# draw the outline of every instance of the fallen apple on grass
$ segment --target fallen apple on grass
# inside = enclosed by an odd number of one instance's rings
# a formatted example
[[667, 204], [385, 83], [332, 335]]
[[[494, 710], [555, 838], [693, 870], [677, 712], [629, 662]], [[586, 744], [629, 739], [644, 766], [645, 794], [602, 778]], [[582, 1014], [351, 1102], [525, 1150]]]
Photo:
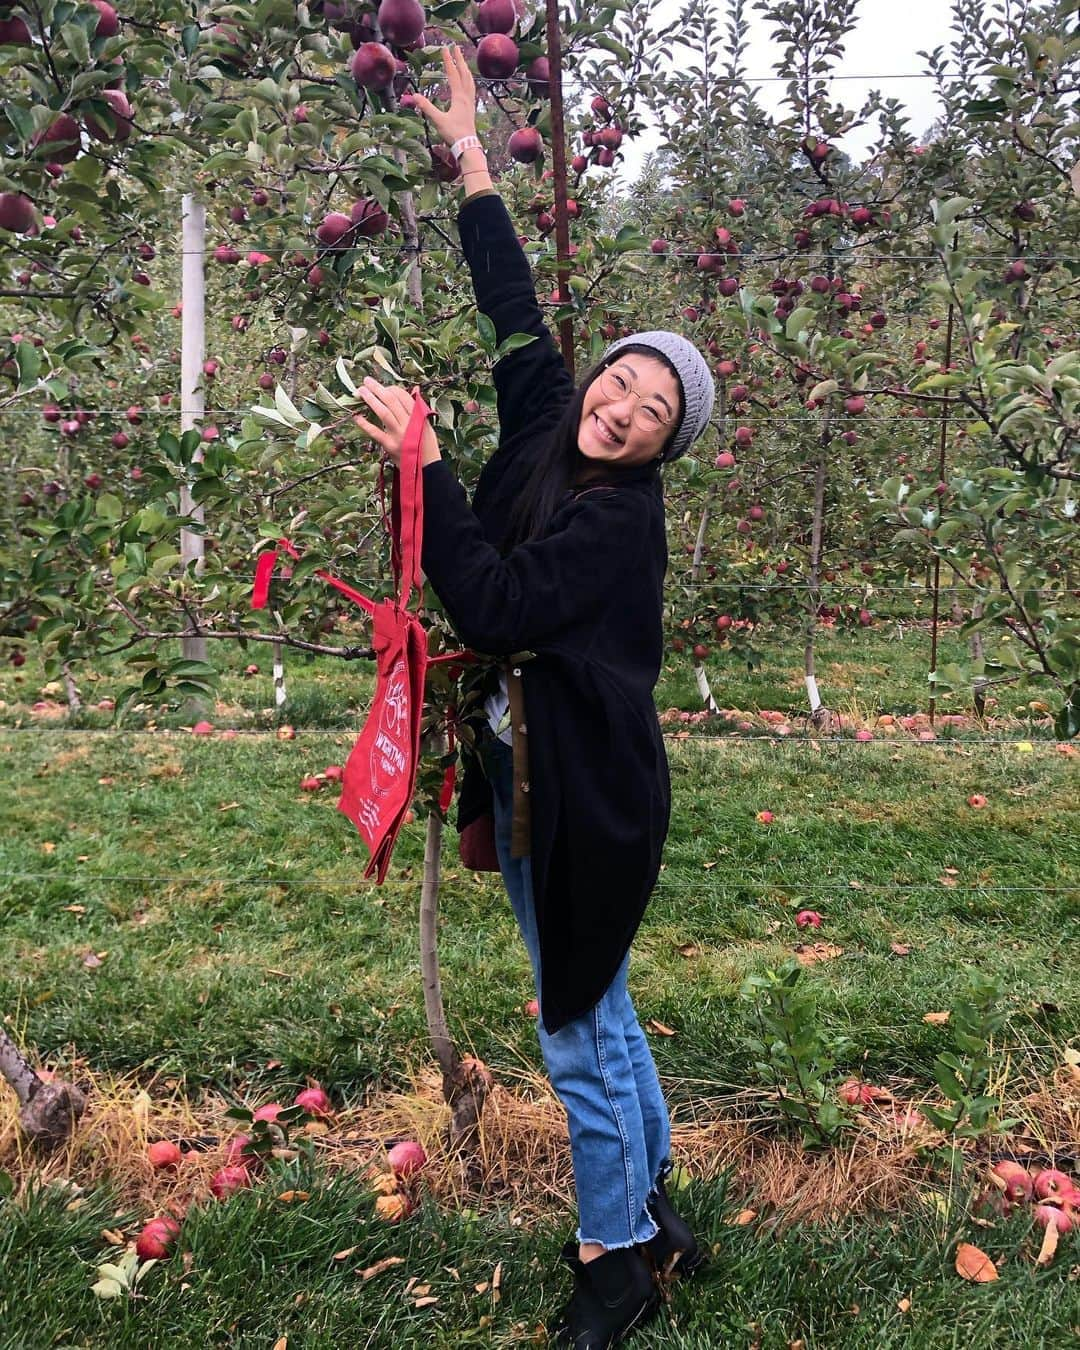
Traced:
[[857, 1105], [868, 1106], [873, 1104], [878, 1090], [871, 1085], [851, 1079], [844, 1082], [838, 1090], [839, 1098], [848, 1105]]
[[136, 1241], [136, 1253], [141, 1260], [156, 1260], [168, 1258], [180, 1231], [180, 1224], [174, 1219], [166, 1215], [149, 1220], [140, 1232]]
[[1003, 1160], [994, 1164], [991, 1170], [991, 1179], [1003, 1184], [999, 1187], [1010, 1202], [1018, 1204], [1031, 1200], [1033, 1193], [1033, 1180], [1025, 1167], [1011, 1160]]
[[329, 1096], [317, 1083], [297, 1093], [293, 1105], [299, 1107], [310, 1115], [318, 1117], [328, 1117], [333, 1115], [333, 1107]]
[[1046, 1168], [1039, 1172], [1035, 1178], [1033, 1188], [1035, 1196], [1041, 1200], [1055, 1198], [1066, 1202], [1080, 1200], [1080, 1195], [1071, 1177], [1058, 1169]]
[[272, 1123], [276, 1122], [278, 1117], [286, 1108], [279, 1103], [271, 1102], [257, 1108], [253, 1113], [252, 1118], [253, 1122], [264, 1121], [268, 1123]]
[[323, 774], [326, 780], [333, 782], [339, 782], [343, 780], [344, 769], [342, 765], [333, 764], [328, 766], [323, 770]]
[[182, 1161], [184, 1156], [180, 1148], [173, 1142], [162, 1140], [150, 1144], [147, 1151], [148, 1159], [152, 1167], [158, 1170], [175, 1169]]
[[796, 926], [802, 930], [808, 927], [821, 928], [823, 921], [823, 917], [819, 912], [811, 910], [801, 910], [796, 914], [795, 919]]
[[407, 1140], [396, 1144], [388, 1151], [387, 1160], [391, 1169], [397, 1177], [407, 1177], [420, 1170], [426, 1163], [427, 1157], [423, 1148], [417, 1141]]
[[276, 734], [276, 738], [280, 741], [290, 741], [295, 739], [296, 733], [294, 728], [290, 725], [284, 724], [277, 729]]
[[262, 1161], [258, 1153], [251, 1149], [252, 1139], [248, 1134], [241, 1134], [236, 1136], [229, 1142], [226, 1153], [225, 1163], [226, 1167], [238, 1167], [245, 1170], [249, 1170], [259, 1165]]
[[193, 735], [202, 736], [208, 736], [213, 734], [214, 729], [213, 724], [207, 721], [199, 721], [192, 726], [191, 731]]
[[1034, 1220], [1042, 1229], [1053, 1225], [1061, 1236], [1067, 1234], [1075, 1227], [1074, 1218], [1063, 1209], [1049, 1203], [1044, 1202], [1034, 1207]]
[[246, 1167], [237, 1165], [226, 1165], [217, 1171], [212, 1177], [209, 1184], [210, 1191], [215, 1198], [221, 1200], [226, 1199], [240, 1189], [247, 1188], [252, 1184], [250, 1175]]

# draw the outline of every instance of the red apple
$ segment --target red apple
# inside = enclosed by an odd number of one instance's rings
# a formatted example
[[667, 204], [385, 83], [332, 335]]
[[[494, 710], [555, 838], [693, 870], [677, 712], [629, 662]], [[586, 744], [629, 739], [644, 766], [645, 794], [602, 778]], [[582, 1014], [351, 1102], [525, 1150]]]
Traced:
[[210, 1192], [219, 1200], [225, 1199], [240, 1189], [252, 1186], [250, 1175], [246, 1167], [237, 1165], [226, 1165], [217, 1171], [212, 1177], [209, 1184]]
[[[81, 150], [81, 135], [79, 125], [71, 115], [63, 113], [45, 130], [35, 134], [31, 143], [35, 150], [47, 154], [50, 161], [63, 165], [75, 159]], [[59, 143], [65, 143], [62, 148], [55, 148]]]
[[396, 73], [396, 59], [391, 51], [381, 42], [366, 42], [359, 47], [352, 59], [350, 68], [353, 77], [358, 86], [377, 91], [383, 90], [390, 86]]
[[1031, 1200], [1033, 1193], [1032, 1179], [1026, 1168], [1013, 1160], [1001, 1160], [991, 1168], [991, 1173], [1005, 1184], [1005, 1195], [1012, 1203], [1021, 1203]]
[[106, 38], [117, 35], [119, 31], [119, 20], [116, 10], [105, 0], [90, 0], [91, 4], [99, 11], [99, 17], [95, 32], [95, 37]]
[[1040, 1172], [1034, 1181], [1034, 1195], [1041, 1200], [1052, 1198], [1067, 1200], [1075, 1194], [1076, 1188], [1070, 1176], [1062, 1171], [1052, 1168], [1046, 1168]]
[[106, 88], [95, 96], [108, 104], [114, 126], [112, 131], [104, 122], [100, 122], [92, 115], [88, 114], [85, 118], [86, 131], [94, 138], [107, 143], [124, 142], [129, 138], [133, 129], [134, 111], [126, 95], [120, 90]]
[[333, 1114], [333, 1107], [330, 1099], [324, 1090], [316, 1085], [300, 1091], [294, 1099], [294, 1105], [300, 1107], [309, 1114], [318, 1117], [325, 1117]]
[[1060, 1235], [1064, 1235], [1070, 1232], [1074, 1226], [1074, 1218], [1063, 1210], [1047, 1203], [1036, 1205], [1034, 1212], [1034, 1220], [1041, 1228], [1055, 1227]]
[[262, 1121], [270, 1123], [275, 1121], [280, 1113], [285, 1109], [281, 1104], [272, 1102], [265, 1104], [254, 1111], [252, 1118], [253, 1122]]
[[540, 132], [533, 126], [517, 129], [511, 136], [508, 143], [508, 151], [512, 158], [518, 163], [532, 163], [542, 154], [543, 142]]
[[198, 721], [192, 728], [192, 734], [198, 736], [208, 736], [213, 734], [214, 729], [213, 724], [207, 721]]
[[34, 225], [35, 213], [32, 201], [22, 193], [2, 193], [0, 197], [0, 228], [15, 233], [25, 233]]
[[811, 910], [801, 910], [796, 914], [795, 921], [798, 928], [803, 929], [808, 927], [819, 928], [822, 926], [823, 918], [819, 912]]
[[353, 229], [354, 223], [350, 216], [340, 212], [332, 212], [326, 215], [316, 231], [316, 237], [321, 244], [329, 246], [335, 245]]
[[426, 21], [425, 10], [418, 0], [383, 0], [378, 9], [377, 18], [379, 30], [390, 43], [400, 47], [406, 47], [422, 38]]
[[396, 1144], [388, 1151], [387, 1160], [392, 1170], [397, 1176], [406, 1177], [418, 1171], [426, 1164], [427, 1158], [425, 1151], [417, 1141], [407, 1140]]
[[183, 1158], [183, 1154], [179, 1147], [172, 1141], [161, 1140], [150, 1144], [147, 1151], [148, 1160], [153, 1168], [161, 1170], [173, 1169], [180, 1165]]
[[136, 1253], [141, 1261], [167, 1259], [180, 1231], [180, 1225], [176, 1220], [168, 1216], [162, 1216], [150, 1220], [142, 1229], [136, 1241]]
[[32, 46], [32, 39], [30, 31], [24, 20], [17, 16], [0, 19], [0, 46]]
[[476, 24], [479, 31], [484, 35], [495, 33], [508, 34], [512, 31], [517, 17], [512, 0], [481, 0], [476, 9]]
[[350, 217], [354, 224], [358, 235], [362, 237], [374, 237], [386, 231], [389, 223], [389, 217], [377, 200], [370, 198], [363, 198], [354, 203], [350, 211]]
[[509, 37], [501, 33], [493, 33], [480, 39], [476, 49], [476, 62], [479, 73], [487, 79], [502, 80], [508, 79], [514, 72], [519, 62], [519, 50], [517, 44]]

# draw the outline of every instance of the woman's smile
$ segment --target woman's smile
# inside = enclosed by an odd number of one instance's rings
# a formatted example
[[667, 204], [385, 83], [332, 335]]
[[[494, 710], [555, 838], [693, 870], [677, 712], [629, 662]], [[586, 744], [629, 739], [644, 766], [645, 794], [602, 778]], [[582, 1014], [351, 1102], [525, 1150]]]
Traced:
[[593, 416], [600, 438], [609, 444], [616, 445], [622, 444], [622, 439], [617, 436], [613, 431], [601, 418], [598, 414], [594, 412]]

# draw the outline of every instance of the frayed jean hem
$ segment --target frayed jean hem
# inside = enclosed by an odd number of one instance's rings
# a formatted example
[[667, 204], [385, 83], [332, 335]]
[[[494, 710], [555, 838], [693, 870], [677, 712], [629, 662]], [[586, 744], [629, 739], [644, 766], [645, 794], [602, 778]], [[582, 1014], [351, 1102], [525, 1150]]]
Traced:
[[653, 1230], [645, 1237], [633, 1239], [627, 1242], [614, 1243], [604, 1242], [599, 1239], [582, 1237], [580, 1226], [576, 1233], [576, 1239], [580, 1245], [601, 1245], [607, 1250], [618, 1250], [640, 1245], [644, 1245], [659, 1233], [659, 1226], [654, 1223]]

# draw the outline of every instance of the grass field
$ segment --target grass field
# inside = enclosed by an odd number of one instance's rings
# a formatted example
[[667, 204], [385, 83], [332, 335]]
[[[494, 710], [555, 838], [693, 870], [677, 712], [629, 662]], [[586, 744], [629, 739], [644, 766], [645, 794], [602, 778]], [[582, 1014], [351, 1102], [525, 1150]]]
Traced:
[[[300, 793], [299, 778], [345, 758], [371, 693], [367, 672], [289, 658], [290, 705], [275, 713], [268, 676], [242, 677], [248, 655], [231, 654], [214, 722], [250, 735], [193, 739], [181, 714], [145, 707], [120, 734], [91, 703], [116, 694], [123, 677], [114, 666], [80, 681], [87, 708], [73, 720], [32, 704], [63, 698], [32, 666], [0, 676], [0, 951], [0, 1002], [17, 1034], [98, 1095], [97, 1128], [38, 1178], [80, 1182], [83, 1194], [39, 1184], [16, 1149], [11, 1101], [0, 1095], [0, 1161], [19, 1189], [0, 1211], [0, 1346], [274, 1346], [431, 1346], [541, 1344], [571, 1286], [554, 1256], [576, 1221], [565, 1127], [543, 1079], [527, 960], [498, 876], [462, 870], [451, 830], [445, 840], [439, 940], [444, 997], [457, 1045], [487, 1063], [517, 1112], [509, 1141], [476, 1180], [436, 1165], [418, 1211], [400, 1226], [374, 1220], [361, 1166], [377, 1143], [415, 1126], [438, 1164], [441, 1102], [417, 1087], [431, 1071], [416, 950], [423, 821], [404, 828], [384, 887], [362, 880], [366, 850], [328, 793]], [[765, 645], [756, 671], [723, 655], [710, 668], [716, 698], [753, 729], [714, 719], [668, 741], [674, 800], [663, 873], [634, 946], [629, 981], [640, 1018], [675, 1034], [649, 1031], [688, 1181], [677, 1199], [714, 1261], [633, 1343], [645, 1346], [1057, 1346], [1080, 1326], [1075, 1235], [1044, 1270], [1025, 1215], [982, 1229], [968, 1215], [968, 1194], [989, 1143], [971, 1145], [969, 1172], [953, 1185], [906, 1138], [865, 1125], [839, 1150], [808, 1154], [783, 1129], [747, 1039], [756, 1029], [743, 978], [776, 967], [807, 937], [793, 925], [796, 909], [820, 910], [822, 951], [803, 976], [816, 993], [818, 1027], [849, 1042], [833, 1076], [862, 1075], [914, 1104], [934, 1096], [933, 1057], [953, 1044], [950, 1027], [923, 1018], [953, 1005], [972, 966], [1000, 979], [1009, 1020], [994, 1044], [994, 1090], [1027, 1124], [1007, 1142], [1076, 1157], [1080, 1090], [1064, 1059], [1080, 1031], [1080, 985], [1075, 976], [1080, 867], [1076, 760], [1039, 720], [940, 726], [934, 743], [875, 719], [926, 707], [927, 632], [894, 625], [822, 635], [818, 676], [824, 700], [849, 718], [840, 737], [775, 734], [755, 711], [796, 711], [806, 698], [791, 646]], [[150, 1269], [137, 1300], [101, 1301], [91, 1293], [95, 1267], [116, 1253], [102, 1231], [132, 1233], [165, 1194], [131, 1150], [168, 1129], [215, 1135], [225, 1100], [289, 1100], [308, 1075], [320, 1079], [342, 1111], [334, 1129], [254, 1192], [193, 1208], [184, 1227], [185, 1259]], [[956, 1241], [974, 1241], [1000, 1263], [999, 1281], [972, 1286], [952, 1270]], [[672, 662], [656, 694], [659, 708], [698, 707], [690, 667]], [[285, 743], [267, 732], [286, 715], [299, 734]], [[393, 1254], [404, 1259], [367, 1280], [357, 1273]], [[876, 729], [870, 744], [850, 738], [859, 724]], [[940, 660], [960, 649], [947, 631]]]

